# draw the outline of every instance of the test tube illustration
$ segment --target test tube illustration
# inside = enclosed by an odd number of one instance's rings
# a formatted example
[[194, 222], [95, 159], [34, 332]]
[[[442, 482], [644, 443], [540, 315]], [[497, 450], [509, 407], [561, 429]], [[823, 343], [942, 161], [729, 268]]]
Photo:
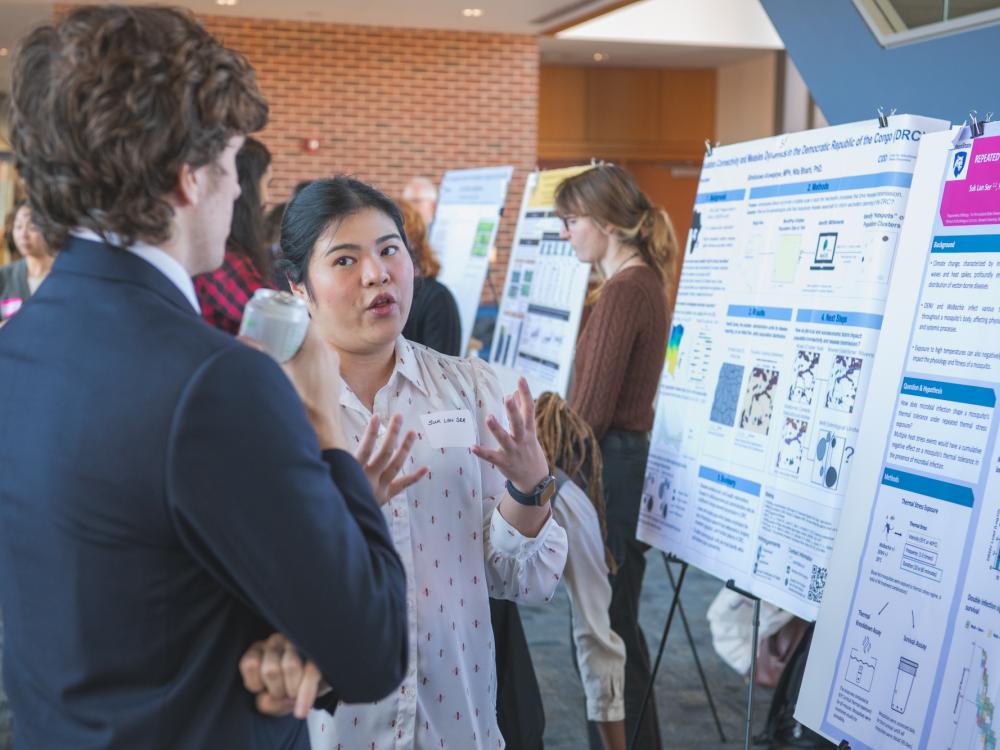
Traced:
[[892, 699], [891, 707], [895, 711], [901, 714], [905, 712], [919, 664], [901, 656], [899, 663]]

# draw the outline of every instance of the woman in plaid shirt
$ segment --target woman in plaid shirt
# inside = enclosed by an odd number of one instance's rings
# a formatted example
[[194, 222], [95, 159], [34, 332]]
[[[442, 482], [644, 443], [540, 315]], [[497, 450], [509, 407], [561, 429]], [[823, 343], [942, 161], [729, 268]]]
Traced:
[[272, 288], [270, 251], [265, 241], [263, 208], [268, 199], [268, 185], [271, 175], [271, 155], [263, 143], [248, 137], [237, 155], [237, 170], [241, 194], [234, 204], [232, 223], [223, 263], [216, 271], [194, 277], [195, 287], [204, 319], [215, 327], [235, 335], [239, 330], [245, 306], [258, 288]]

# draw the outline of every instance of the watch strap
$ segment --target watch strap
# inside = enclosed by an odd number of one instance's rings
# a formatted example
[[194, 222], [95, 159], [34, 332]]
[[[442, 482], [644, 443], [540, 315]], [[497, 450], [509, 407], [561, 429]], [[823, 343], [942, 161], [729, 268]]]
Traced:
[[528, 494], [522, 492], [517, 489], [510, 480], [506, 480], [506, 490], [514, 500], [523, 505], [533, 507], [537, 507], [543, 505], [554, 493], [556, 482], [555, 476], [549, 474]]

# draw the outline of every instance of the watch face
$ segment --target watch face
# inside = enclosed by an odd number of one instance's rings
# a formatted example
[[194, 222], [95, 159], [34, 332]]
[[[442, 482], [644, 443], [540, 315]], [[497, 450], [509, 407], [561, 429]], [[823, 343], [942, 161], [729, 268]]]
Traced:
[[543, 483], [543, 485], [539, 494], [539, 505], [545, 504], [547, 502], [554, 496], [557, 485], [554, 476], [550, 475]]

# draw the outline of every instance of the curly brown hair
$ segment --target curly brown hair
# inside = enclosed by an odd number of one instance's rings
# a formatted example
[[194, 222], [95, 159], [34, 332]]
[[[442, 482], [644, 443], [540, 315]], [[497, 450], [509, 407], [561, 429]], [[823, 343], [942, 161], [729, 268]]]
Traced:
[[231, 137], [257, 131], [267, 123], [267, 105], [257, 87], [254, 72], [243, 56], [222, 46], [186, 11], [168, 8], [106, 5], [78, 7], [54, 24], [40, 27], [24, 38], [13, 65], [11, 136], [17, 170], [26, 183], [35, 222], [50, 247], [61, 248], [70, 229], [81, 227], [120, 237], [127, 246], [139, 239], [159, 245], [169, 239], [173, 212], [165, 197], [176, 187], [182, 164], [195, 168], [214, 163]]

